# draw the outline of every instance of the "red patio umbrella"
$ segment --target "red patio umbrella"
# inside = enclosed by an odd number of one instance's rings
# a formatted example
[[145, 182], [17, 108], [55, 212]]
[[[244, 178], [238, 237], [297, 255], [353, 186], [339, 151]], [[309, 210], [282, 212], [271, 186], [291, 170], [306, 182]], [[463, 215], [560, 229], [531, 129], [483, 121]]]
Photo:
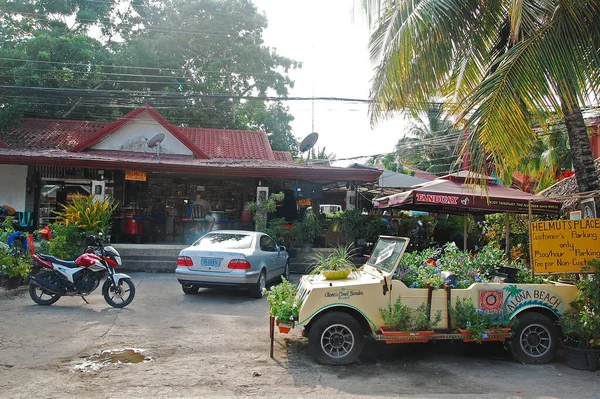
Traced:
[[[468, 172], [464, 171], [444, 176], [435, 180], [415, 186], [409, 191], [389, 196], [374, 199], [374, 207], [379, 208], [388, 208], [392, 207], [429, 212], [457, 214], [470, 214], [511, 213], [529, 213], [529, 206], [531, 201], [531, 209], [533, 214], [551, 215], [559, 215], [560, 207], [560, 202], [496, 184], [494, 178], [472, 175], [475, 179], [486, 178], [488, 183], [485, 188], [474, 184], [467, 184]], [[509, 247], [509, 227], [507, 218], [507, 252]], [[466, 250], [466, 231], [463, 244]]]
[[493, 178], [487, 178], [488, 182], [486, 187], [466, 183], [467, 172], [458, 172], [432, 181], [415, 186], [409, 191], [385, 197], [374, 199], [375, 208], [384, 208], [395, 207], [413, 210], [441, 213], [463, 214], [467, 213], [476, 214], [484, 214], [504, 212], [515, 213], [528, 213], [530, 200], [532, 204], [532, 214], [559, 215], [560, 202], [496, 184]]

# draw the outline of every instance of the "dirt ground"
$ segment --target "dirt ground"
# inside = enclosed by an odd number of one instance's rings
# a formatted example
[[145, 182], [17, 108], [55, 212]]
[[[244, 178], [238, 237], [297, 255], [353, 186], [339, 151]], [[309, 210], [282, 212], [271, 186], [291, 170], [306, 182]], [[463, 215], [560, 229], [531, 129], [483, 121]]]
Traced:
[[[62, 298], [54, 305], [45, 307], [34, 304], [25, 290], [6, 292], [0, 290], [0, 398], [150, 398], [198, 397], [344, 398], [365, 397], [454, 398], [600, 398], [600, 374], [569, 369], [561, 358], [544, 366], [529, 366], [512, 362], [500, 344], [420, 344], [388, 346], [368, 343], [359, 364], [339, 367], [317, 365], [309, 355], [307, 344], [297, 328], [289, 337], [276, 333], [275, 358], [269, 358], [268, 316], [266, 299], [250, 299], [245, 292], [203, 290], [197, 295], [184, 295], [173, 274], [132, 274], [138, 292], [133, 303], [125, 309], [113, 309], [104, 302], [99, 289], [88, 298], [89, 305], [80, 298]], [[102, 351], [135, 347], [152, 360], [134, 364], [108, 364], [89, 363], [86, 358]]]

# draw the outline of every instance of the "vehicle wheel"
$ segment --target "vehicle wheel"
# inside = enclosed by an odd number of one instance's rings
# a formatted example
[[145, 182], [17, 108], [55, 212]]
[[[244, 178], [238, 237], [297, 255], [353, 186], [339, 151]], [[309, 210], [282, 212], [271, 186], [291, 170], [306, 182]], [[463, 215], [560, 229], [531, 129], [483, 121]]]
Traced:
[[250, 296], [254, 298], [262, 298], [263, 294], [263, 289], [266, 288], [266, 274], [264, 270], [262, 270], [260, 274], [257, 282], [254, 286], [250, 288]]
[[319, 363], [333, 365], [345, 365], [350, 364], [356, 361], [361, 353], [364, 342], [364, 333], [359, 323], [355, 318], [348, 314], [340, 312], [335, 312], [322, 315], [312, 326], [308, 335], [310, 352]]
[[184, 293], [189, 295], [193, 295], [198, 293], [199, 287], [195, 286], [191, 284], [182, 284], [182, 289]]
[[40, 305], [50, 305], [56, 302], [60, 299], [61, 295], [52, 293], [49, 293], [45, 291], [40, 287], [32, 283], [29, 287], [29, 293], [32, 300], [36, 303]]
[[116, 289], [111, 280], [108, 277], [103, 286], [102, 291], [105, 301], [114, 308], [122, 308], [131, 303], [135, 296], [135, 288], [133, 282], [128, 278], [124, 278], [120, 280]]
[[512, 356], [516, 361], [527, 364], [543, 364], [548, 362], [554, 358], [558, 349], [559, 331], [555, 323], [547, 317], [539, 313], [529, 312], [524, 314], [520, 317], [518, 326], [514, 329], [512, 338], [508, 343], [508, 347]]
[[283, 274], [281, 276], [283, 282], [283, 278], [284, 278], [289, 281], [290, 276], [289, 261], [287, 261], [285, 267]]

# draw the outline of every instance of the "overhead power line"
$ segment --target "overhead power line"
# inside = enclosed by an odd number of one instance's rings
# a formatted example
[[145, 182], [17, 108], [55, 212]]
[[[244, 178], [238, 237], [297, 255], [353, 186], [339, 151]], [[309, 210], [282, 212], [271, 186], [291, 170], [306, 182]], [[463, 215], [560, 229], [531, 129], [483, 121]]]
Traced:
[[66, 96], [75, 96], [79, 97], [103, 95], [117, 97], [146, 97], [169, 98], [181, 99], [184, 98], [202, 98], [218, 100], [237, 99], [275, 101], [310, 101], [314, 100], [323, 101], [356, 102], [363, 103], [370, 103], [371, 101], [367, 99], [350, 98], [340, 97], [305, 97], [263, 96], [243, 96], [223, 94], [208, 94], [192, 92], [170, 92], [148, 91], [114, 90], [104, 90], [61, 88], [35, 87], [12, 86], [0, 85], [0, 90], [14, 91], [35, 94], [50, 94]]

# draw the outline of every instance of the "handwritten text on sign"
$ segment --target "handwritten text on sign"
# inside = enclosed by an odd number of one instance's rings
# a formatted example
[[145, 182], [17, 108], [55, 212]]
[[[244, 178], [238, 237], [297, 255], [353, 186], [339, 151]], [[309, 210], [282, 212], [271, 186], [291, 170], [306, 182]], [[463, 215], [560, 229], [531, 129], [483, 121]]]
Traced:
[[561, 273], [578, 273], [588, 266], [588, 261], [594, 259], [600, 259], [600, 244], [598, 240], [600, 236], [600, 219], [566, 220], [541, 221], [532, 223], [530, 227], [533, 260], [532, 261], [534, 274]]

